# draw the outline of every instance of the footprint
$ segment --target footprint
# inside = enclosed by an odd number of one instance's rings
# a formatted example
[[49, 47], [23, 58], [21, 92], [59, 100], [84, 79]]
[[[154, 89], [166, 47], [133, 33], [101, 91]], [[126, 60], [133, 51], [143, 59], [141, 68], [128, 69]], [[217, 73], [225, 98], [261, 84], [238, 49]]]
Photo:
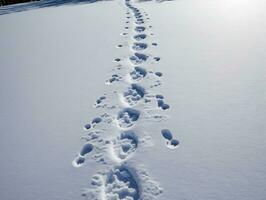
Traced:
[[138, 41], [140, 41], [146, 39], [147, 35], [145, 34], [138, 34], [134, 36], [134, 39]]
[[156, 200], [158, 195], [162, 194], [163, 190], [160, 186], [156, 181], [152, 180], [149, 174], [146, 170], [140, 169], [138, 170], [129, 166], [124, 164], [113, 167], [109, 172], [103, 173], [99, 173], [93, 176], [91, 180], [91, 184], [92, 188], [87, 188], [82, 195], [88, 200]]
[[137, 110], [132, 108], [125, 108], [119, 112], [117, 118], [117, 123], [119, 128], [125, 129], [133, 126], [138, 119], [139, 119], [140, 115], [140, 111]]
[[136, 50], [137, 51], [146, 49], [148, 46], [146, 43], [135, 42], [132, 47], [132, 49]]
[[136, 19], [143, 19], [143, 15], [140, 13], [135, 13], [134, 15]]
[[120, 44], [116, 46], [118, 47], [116, 48], [120, 48], [124, 46]]
[[136, 177], [135, 173], [132, 173], [131, 169], [130, 169], [125, 165], [120, 165], [109, 171], [106, 178], [105, 189], [104, 194], [105, 192], [105, 200], [140, 200], [141, 198], [141, 190], [137, 180]]
[[84, 125], [84, 130], [89, 130], [91, 128], [91, 124], [87, 123], [89, 124]]
[[[155, 82], [156, 83], [150, 86], [151, 88], [161, 86], [159, 85], [163, 85], [162, 84], [160, 80], [156, 80]], [[162, 102], [157, 102], [161, 104]], [[161, 99], [157, 100], [158, 101]], [[163, 104], [164, 104], [165, 103], [163, 103]], [[159, 106], [159, 105], [158, 104], [158, 106]], [[168, 104], [168, 106], [169, 106], [169, 105]]]
[[163, 74], [160, 72], [155, 72], [155, 75], [159, 77], [161, 77]]
[[102, 186], [103, 185], [103, 181], [102, 176], [98, 175], [97, 173], [96, 175], [92, 176], [91, 183], [92, 186]]
[[112, 144], [110, 150], [111, 155], [115, 161], [120, 163], [124, 161], [129, 159], [137, 149], [138, 145], [138, 138], [134, 132], [132, 131], [125, 131], [120, 134], [120, 136], [113, 140], [111, 144]]
[[144, 24], [144, 21], [135, 21], [136, 26], [137, 25], [141, 25]]
[[98, 98], [94, 104], [95, 107], [98, 108], [103, 106], [102, 102], [103, 104], [103, 101], [107, 98], [104, 96], [102, 96]]
[[84, 145], [81, 150], [79, 154], [74, 160], [72, 163], [73, 166], [76, 167], [80, 167], [84, 164], [85, 160], [85, 156], [90, 153], [93, 149], [94, 148], [92, 144], [88, 143]]
[[139, 67], [135, 67], [134, 69], [130, 74], [130, 75], [133, 80], [137, 80], [137, 81], [142, 79], [143, 78], [147, 75], [147, 71], [143, 68]]
[[178, 146], [180, 142], [176, 139], [172, 139], [170, 142], [171, 148], [176, 148]]
[[93, 145], [89, 143], [88, 143], [84, 145], [80, 152], [81, 157], [82, 156], [85, 156], [90, 153], [93, 149]]
[[157, 46], [159, 44], [155, 43], [152, 43], [153, 46]]
[[97, 124], [101, 122], [102, 122], [102, 118], [101, 117], [97, 117], [93, 119], [91, 123], [85, 124], [83, 128], [85, 129], [83, 130], [87, 130], [86, 131], [93, 127]]
[[85, 158], [80, 156], [77, 156], [72, 162], [72, 166], [75, 167], [80, 167], [84, 164], [85, 160]]
[[115, 58], [114, 61], [116, 62], [120, 62], [122, 60], [119, 58]]
[[130, 88], [125, 92], [124, 93], [122, 98], [122, 102], [124, 102], [129, 106], [133, 106], [139, 103], [143, 98], [145, 94], [145, 89], [141, 86], [137, 84], [132, 84]]
[[162, 135], [166, 140], [171, 141], [173, 138], [171, 131], [168, 129], [162, 129], [161, 132]]
[[156, 61], [160, 61], [161, 58], [159, 57], [154, 57], [155, 62]]
[[106, 81], [106, 84], [112, 84], [113, 82], [117, 82], [121, 80], [123, 78], [117, 74], [113, 74], [111, 78]]
[[166, 141], [166, 146], [171, 149], [173, 149], [177, 148], [180, 142], [176, 139], [174, 139], [172, 134], [170, 130], [168, 129], [163, 129], [162, 128], [161, 133], [163, 137]]
[[123, 33], [120, 35], [124, 36], [128, 35], [128, 33]]
[[136, 32], [144, 32], [145, 31], [145, 27], [143, 26], [137, 26], [135, 29]]
[[164, 96], [159, 94], [158, 93], [155, 97], [158, 99], [164, 99]]
[[166, 110], [170, 108], [169, 104], [164, 103], [164, 100], [162, 99], [157, 99], [157, 103], [158, 107], [164, 110]]
[[95, 106], [99, 106], [103, 101], [104, 100], [107, 98], [104, 96], [102, 96], [98, 98], [95, 103]]
[[145, 62], [148, 58], [148, 56], [144, 54], [139, 53], [135, 53], [134, 55], [130, 57], [130, 61], [135, 65], [141, 64], [141, 63]]
[[92, 122], [93, 127], [94, 125], [99, 123], [102, 122], [102, 118], [101, 117], [97, 117], [93, 119]]

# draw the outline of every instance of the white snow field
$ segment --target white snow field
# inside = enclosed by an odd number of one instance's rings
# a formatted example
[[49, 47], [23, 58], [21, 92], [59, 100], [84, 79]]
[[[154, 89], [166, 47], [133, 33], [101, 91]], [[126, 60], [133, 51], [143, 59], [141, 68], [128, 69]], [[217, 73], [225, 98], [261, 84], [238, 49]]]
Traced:
[[1, 90], [0, 119], [1, 128], [0, 141], [0, 200], [76, 200], [80, 199], [95, 200], [266, 200], [266, 66], [266, 2], [262, 0], [181, 0], [158, 2], [151, 1], [141, 2], [116, 0], [114, 1], [84, 2], [73, 1], [72, 3], [47, 1], [15, 5], [0, 8], [0, 86]]

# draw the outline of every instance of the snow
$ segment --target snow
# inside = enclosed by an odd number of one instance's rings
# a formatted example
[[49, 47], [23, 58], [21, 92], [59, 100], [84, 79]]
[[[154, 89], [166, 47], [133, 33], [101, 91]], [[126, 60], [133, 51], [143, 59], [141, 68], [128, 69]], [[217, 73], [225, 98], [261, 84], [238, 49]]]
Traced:
[[[265, 39], [266, 29], [265, 2], [261, 0], [200, 0], [177, 0], [158, 3], [153, 1], [132, 3], [133, 7], [140, 8], [141, 14], [147, 13], [144, 24], [135, 25], [133, 14], [138, 17], [134, 9], [128, 9], [123, 1], [107, 1], [74, 5], [64, 5], [8, 14], [0, 16], [0, 56], [1, 119], [0, 156], [1, 160], [0, 175], [0, 199], [10, 200], [49, 199], [83, 199], [82, 194], [88, 199], [131, 199], [142, 199], [233, 200], [261, 200], [266, 198], [266, 173], [265, 142], [266, 74]], [[74, 163], [79, 159], [86, 161], [78, 166]], [[168, 109], [162, 110], [164, 105], [170, 105]]]

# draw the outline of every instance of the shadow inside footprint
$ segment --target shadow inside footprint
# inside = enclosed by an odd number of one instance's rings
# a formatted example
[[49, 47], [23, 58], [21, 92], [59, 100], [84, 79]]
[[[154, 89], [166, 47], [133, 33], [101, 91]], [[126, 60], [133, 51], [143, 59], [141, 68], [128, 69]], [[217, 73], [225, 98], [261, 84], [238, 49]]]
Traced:
[[116, 62], [120, 62], [122, 60], [119, 58], [115, 58], [114, 61]]
[[89, 153], [93, 150], [93, 145], [89, 143], [88, 143], [84, 145], [80, 152], [80, 155], [83, 156], [84, 156]]
[[156, 61], [160, 61], [161, 58], [159, 57], [154, 57], [155, 62]]
[[93, 149], [94, 148], [92, 144], [88, 143], [84, 145], [81, 150], [78, 156], [72, 161], [72, 165], [75, 167], [80, 167], [84, 164], [85, 160], [85, 156], [90, 153]]
[[164, 96], [160, 95], [157, 95], [155, 96], [157, 100], [157, 103], [158, 107], [164, 110], [166, 110], [170, 108], [170, 105], [164, 102], [164, 98], [160, 98]]
[[161, 129], [161, 133], [162, 135], [165, 139], [170, 141], [170, 139], [171, 141], [173, 137], [171, 131], [167, 129], [163, 129], [162, 131]]
[[135, 122], [138, 120], [140, 115], [140, 111], [137, 110], [132, 108], [125, 108], [119, 112], [117, 118], [119, 127], [122, 128], [128, 128], [134, 125], [134, 121]]
[[143, 26], [137, 26], [135, 29], [136, 32], [144, 32], [145, 31], [145, 27]]
[[137, 84], [132, 84], [130, 88], [128, 88], [128, 90], [123, 94], [124, 100], [128, 105], [133, 106], [137, 104], [142, 98], [143, 100], [143, 98], [145, 94], [145, 89], [141, 86]]
[[135, 42], [132, 47], [132, 49], [136, 50], [137, 51], [146, 49], [148, 46], [146, 43]]
[[138, 139], [136, 135], [133, 131], [124, 131], [126, 132], [122, 132], [119, 137], [115, 140], [113, 142], [113, 148], [114, 154], [116, 158], [114, 159], [117, 160], [119, 162], [124, 161], [134, 154], [133, 153], [136, 151], [138, 144]]
[[116, 167], [107, 174], [106, 182], [105, 187], [105, 192], [106, 200], [123, 200], [121, 199], [128, 200], [139, 200], [141, 199], [140, 188], [138, 183], [136, 179], [136, 175], [132, 173], [130, 169], [126, 166], [125, 165], [121, 165]]
[[134, 36], [134, 39], [138, 41], [144, 40], [147, 36], [146, 34], [138, 34]]
[[161, 132], [162, 136], [166, 141], [166, 146], [171, 149], [173, 149], [177, 148], [180, 142], [176, 139], [174, 139], [172, 134], [170, 130], [168, 129], [162, 129]]
[[148, 58], [148, 56], [144, 54], [140, 53], [135, 53], [134, 55], [130, 57], [130, 61], [135, 65], [141, 64], [141, 63], [145, 62]]
[[130, 74], [131, 78], [134, 80], [139, 80], [145, 77], [147, 73], [146, 69], [145, 69], [141, 67], [135, 67], [134, 69]]

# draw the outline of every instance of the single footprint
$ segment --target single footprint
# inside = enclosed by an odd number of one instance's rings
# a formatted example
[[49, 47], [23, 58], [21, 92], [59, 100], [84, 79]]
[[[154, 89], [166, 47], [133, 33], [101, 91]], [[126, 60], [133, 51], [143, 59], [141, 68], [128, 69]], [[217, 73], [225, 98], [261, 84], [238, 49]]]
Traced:
[[133, 106], [139, 103], [143, 98], [145, 94], [145, 89], [141, 86], [137, 84], [132, 84], [130, 88], [125, 92], [124, 92], [122, 100], [122, 102], [124, 102], [129, 106]]
[[107, 86], [108, 84], [112, 84], [113, 82], [117, 82], [121, 80], [123, 78], [117, 74], [113, 74], [111, 78], [106, 81]]
[[87, 130], [86, 131], [93, 127], [97, 124], [101, 122], [102, 122], [102, 118], [101, 117], [97, 117], [93, 119], [91, 123], [89, 123], [85, 124], [83, 128], [85, 129], [83, 130]]
[[144, 32], [145, 31], [145, 27], [143, 26], [136, 26], [135, 31], [138, 32]]
[[143, 21], [144, 23], [144, 19], [141, 17], [136, 17], [136, 21]]
[[169, 104], [166, 104], [163, 99], [161, 99], [157, 98], [157, 103], [158, 107], [164, 110], [166, 110], [170, 108]]
[[144, 21], [135, 21], [136, 26], [137, 25], [141, 25], [144, 24]]
[[105, 200], [140, 200], [141, 198], [141, 190], [137, 180], [136, 174], [131, 172], [131, 168], [130, 170], [126, 165], [122, 165], [114, 167], [114, 169], [110, 170], [106, 177], [105, 189], [104, 194], [105, 192]]
[[162, 129], [161, 132], [162, 135], [166, 140], [171, 141], [173, 138], [171, 131], [168, 129]]
[[138, 138], [136, 134], [132, 131], [124, 131], [126, 132], [122, 132], [119, 137], [118, 137], [112, 141], [110, 151], [112, 158], [117, 162], [122, 162], [130, 158], [136, 150], [138, 146]]
[[134, 39], [138, 41], [140, 41], [146, 39], [147, 35], [145, 34], [138, 34], [134, 36]]
[[135, 65], [141, 64], [145, 62], [148, 58], [148, 56], [144, 54], [139, 53], [135, 53], [134, 55], [130, 57], [130, 61]]
[[85, 124], [84, 126], [84, 130], [89, 130], [91, 128], [91, 124], [87, 123], [89, 124]]
[[107, 96], [102, 96], [100, 97], [96, 100], [95, 105], [98, 105], [102, 103], [104, 99], [105, 101], [106, 97]]
[[133, 12], [135, 17], [138, 18], [138, 17], [142, 17], [142, 14], [140, 12], [136, 11]]
[[136, 19], [143, 19], [143, 17], [141, 13], [137, 13], [134, 15]]
[[166, 146], [171, 149], [173, 149], [177, 148], [180, 142], [176, 139], [174, 139], [172, 134], [170, 130], [168, 129], [163, 129], [162, 128], [161, 133], [163, 137], [166, 141]]
[[116, 62], [120, 62], [122, 60], [119, 58], [115, 58], [114, 61]]
[[93, 149], [94, 148], [92, 144], [88, 143], [84, 145], [81, 150], [78, 156], [73, 160], [72, 165], [75, 167], [80, 167], [84, 164], [85, 160], [85, 156], [90, 153]]
[[133, 80], [137, 80], [138, 81], [145, 77], [147, 74], [147, 73], [146, 69], [145, 69], [141, 67], [135, 67], [134, 69], [130, 74], [130, 75]]
[[146, 49], [148, 46], [146, 43], [135, 42], [132, 47], [132, 49], [136, 50], [137, 51]]
[[155, 62], [156, 61], [160, 61], [161, 58], [159, 57], [154, 57]]
[[102, 118], [101, 117], [97, 117], [93, 119], [91, 123], [93, 127], [94, 125], [95, 127], [95, 125], [100, 123], [101, 121], [102, 123]]
[[152, 180], [149, 174], [146, 170], [132, 168], [125, 164], [121, 164], [114, 167], [106, 173], [99, 173], [93, 176], [91, 180], [91, 184], [92, 188], [85, 189], [82, 195], [88, 200], [156, 200], [158, 195], [162, 194], [163, 190], [160, 186], [156, 181]]
[[160, 72], [155, 72], [155, 75], [159, 77], [162, 77], [163, 74]]
[[140, 115], [140, 111], [137, 110], [132, 108], [125, 108], [123, 109], [118, 113], [117, 120], [118, 127], [122, 129], [125, 129], [133, 126], [138, 119], [139, 119]]

